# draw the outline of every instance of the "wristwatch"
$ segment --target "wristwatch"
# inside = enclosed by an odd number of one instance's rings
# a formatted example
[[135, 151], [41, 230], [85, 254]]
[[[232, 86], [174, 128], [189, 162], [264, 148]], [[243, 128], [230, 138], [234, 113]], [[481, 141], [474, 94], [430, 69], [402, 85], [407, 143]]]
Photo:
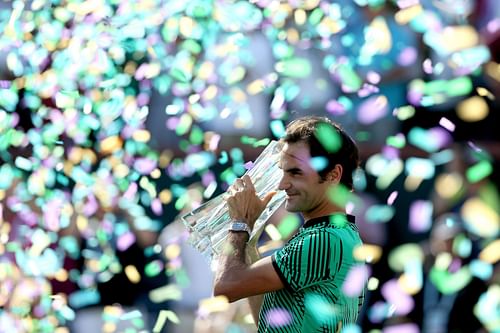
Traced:
[[250, 239], [251, 232], [250, 228], [247, 223], [239, 221], [234, 221], [236, 222], [232, 222], [229, 227], [229, 231], [239, 232], [243, 231], [247, 233]]

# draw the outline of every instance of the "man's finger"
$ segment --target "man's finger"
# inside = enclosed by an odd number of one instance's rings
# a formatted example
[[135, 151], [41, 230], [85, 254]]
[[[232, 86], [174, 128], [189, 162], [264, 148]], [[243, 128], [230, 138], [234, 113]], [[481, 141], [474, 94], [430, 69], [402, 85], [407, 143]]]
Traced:
[[248, 175], [244, 175], [242, 178], [246, 186], [246, 188], [250, 190], [255, 192], [256, 191], [253, 183], [251, 179]]

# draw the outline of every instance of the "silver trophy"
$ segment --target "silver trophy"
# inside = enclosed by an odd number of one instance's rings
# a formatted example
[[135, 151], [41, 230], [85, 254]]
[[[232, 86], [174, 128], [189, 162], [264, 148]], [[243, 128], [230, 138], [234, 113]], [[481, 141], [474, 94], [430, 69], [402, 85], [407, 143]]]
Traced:
[[[188, 241], [211, 262], [222, 252], [223, 245], [228, 233], [230, 219], [227, 206], [224, 198], [225, 192], [210, 200], [182, 217], [183, 222], [189, 230], [190, 234]], [[276, 191], [283, 173], [279, 166], [279, 160], [282, 144], [277, 141], [271, 141], [262, 152], [255, 161], [252, 167], [245, 174], [249, 175], [254, 185], [257, 195], [262, 198], [271, 191]], [[255, 223], [250, 239], [254, 238], [256, 232], [282, 204], [285, 198], [285, 191], [277, 191], [267, 206]]]

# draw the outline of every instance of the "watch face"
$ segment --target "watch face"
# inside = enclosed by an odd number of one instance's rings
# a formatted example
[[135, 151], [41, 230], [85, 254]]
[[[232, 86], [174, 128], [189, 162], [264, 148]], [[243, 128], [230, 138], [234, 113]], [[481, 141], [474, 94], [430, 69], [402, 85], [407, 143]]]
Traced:
[[246, 223], [239, 222], [235, 222], [230, 225], [230, 229], [228, 230], [235, 231], [244, 231], [250, 234], [250, 229]]

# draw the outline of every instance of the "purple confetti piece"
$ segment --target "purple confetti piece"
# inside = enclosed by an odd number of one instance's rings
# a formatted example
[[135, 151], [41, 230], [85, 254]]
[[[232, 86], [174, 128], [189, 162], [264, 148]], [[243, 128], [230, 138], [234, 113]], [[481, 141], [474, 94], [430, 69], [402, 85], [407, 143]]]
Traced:
[[254, 165], [254, 162], [252, 161], [248, 161], [250, 162], [246, 162], [244, 165], [245, 169], [248, 170], [252, 169]]
[[342, 292], [347, 296], [351, 297], [355, 297], [360, 296], [362, 292], [370, 274], [371, 274], [370, 269], [367, 265], [358, 265], [351, 268], [342, 286]]
[[453, 140], [449, 132], [444, 129], [440, 127], [433, 127], [435, 128], [430, 128], [428, 131], [429, 136], [431, 137], [433, 142], [435, 143], [436, 147], [441, 148], [448, 146]]
[[277, 308], [276, 308], [269, 310], [266, 314], [266, 322], [268, 322], [270, 326], [275, 327], [281, 327], [289, 324], [292, 322], [293, 318], [289, 311], [288, 311], [284, 309]]
[[175, 130], [178, 125], [180, 121], [180, 119], [176, 117], [172, 117], [168, 119], [166, 124], [167, 128], [171, 130]]
[[151, 173], [156, 167], [158, 163], [154, 160], [147, 158], [138, 158], [134, 163], [134, 169], [136, 170], [140, 173], [144, 175]]
[[414, 302], [413, 298], [404, 292], [396, 280], [393, 279], [386, 282], [382, 287], [381, 292], [385, 299], [394, 306], [394, 313], [398, 315], [405, 315], [411, 312], [414, 307]]
[[328, 112], [333, 115], [342, 115], [346, 113], [346, 110], [344, 106], [339, 102], [335, 100], [332, 100], [327, 103], [326, 108], [327, 112]]
[[429, 230], [432, 224], [432, 215], [433, 207], [431, 202], [423, 200], [417, 200], [412, 203], [410, 207], [409, 225], [409, 229], [415, 232], [425, 232]]
[[151, 203], [151, 208], [154, 214], [155, 214], [158, 216], [159, 216], [163, 213], [163, 209], [162, 204], [159, 198], [155, 198]]
[[358, 119], [361, 123], [366, 125], [374, 122], [382, 118], [386, 115], [388, 111], [388, 107], [387, 98], [379, 95], [371, 97], [362, 103], [359, 108], [358, 113]]
[[134, 182], [130, 184], [128, 188], [123, 195], [125, 199], [132, 201], [134, 199], [135, 195], [137, 192], [138, 187], [136, 183]]
[[406, 324], [393, 325], [385, 327], [383, 329], [382, 333], [420, 333], [420, 331], [417, 325], [413, 323], [404, 323]]
[[406, 47], [406, 48], [402, 50], [402, 51], [398, 57], [397, 61], [399, 65], [404, 66], [408, 66], [414, 64], [417, 59], [418, 54], [416, 49], [413, 47]]
[[98, 209], [98, 205], [97, 200], [96, 200], [94, 195], [92, 194], [91, 193], [88, 197], [88, 199], [84, 206], [83, 211], [84, 215], [86, 216], [90, 216], [94, 214], [97, 210]]
[[59, 230], [60, 209], [64, 201], [60, 200], [55, 199], [57, 200], [52, 200], [47, 203], [44, 209], [44, 220], [48, 230], [55, 231]]
[[120, 236], [117, 240], [117, 249], [122, 252], [128, 249], [135, 241], [135, 236], [132, 232], [128, 231]]

